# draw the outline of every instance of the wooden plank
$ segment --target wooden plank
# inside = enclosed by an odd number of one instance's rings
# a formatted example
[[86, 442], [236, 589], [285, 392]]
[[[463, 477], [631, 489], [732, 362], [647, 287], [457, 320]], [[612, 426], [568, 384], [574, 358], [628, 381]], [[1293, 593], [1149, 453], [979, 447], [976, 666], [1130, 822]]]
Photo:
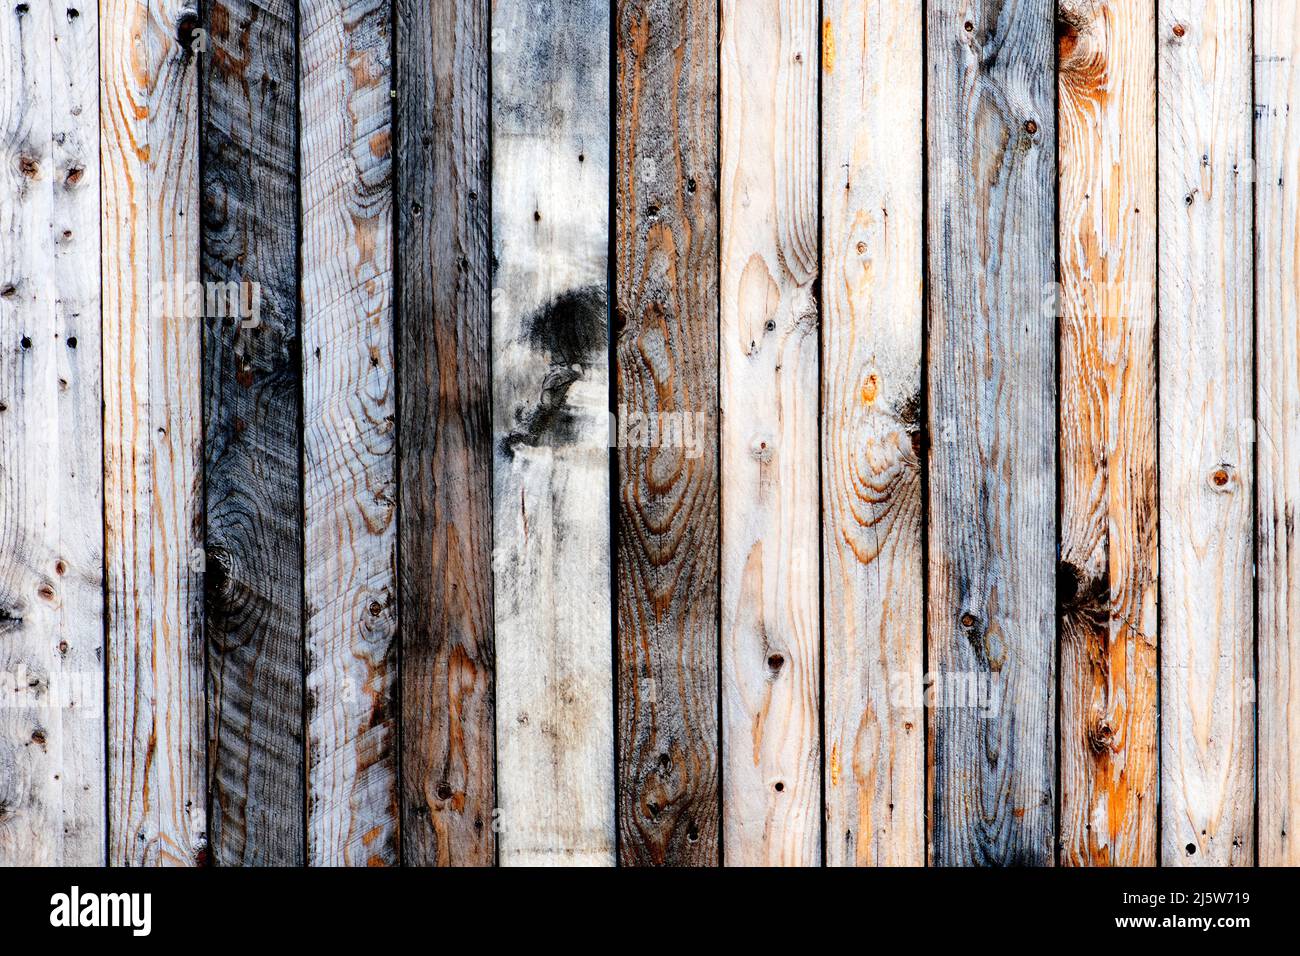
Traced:
[[613, 864], [615, 849], [614, 779], [609, 540], [607, 281], [609, 170], [609, 6], [600, 0], [497, 0], [493, 12], [493, 247], [497, 264], [493, 294], [494, 533], [499, 830], [501, 864]]
[[1162, 809], [1161, 861], [1165, 865], [1249, 865], [1254, 861], [1255, 743], [1252, 565], [1253, 559], [1252, 364], [1251, 5], [1249, 1], [1165, 0], [1158, 11], [1159, 283], [1160, 333], [1161, 799]]
[[6, 702], [0, 709], [0, 865], [103, 865], [106, 834], [104, 772], [102, 532], [99, 315], [97, 11], [23, 3], [0, 11], [0, 256], [0, 691]]
[[1155, 865], [1156, 857], [1158, 511], [1155, 331], [1156, 232], [1154, 0], [1070, 0], [1059, 7], [1060, 323], [1061, 565], [1057, 576], [1061, 614], [1060, 749], [1060, 861], [1072, 865]]
[[302, 327], [304, 358], [304, 547], [307, 715], [307, 861], [313, 865], [385, 865], [398, 863], [396, 489], [391, 162], [391, 4], [384, 0], [301, 0], [299, 45], [302, 172]]
[[626, 864], [715, 866], [719, 863], [718, 696], [718, 516], [717, 378], [718, 374], [717, 7], [713, 0], [630, 0], [618, 6], [617, 266], [619, 470], [618, 579], [619, 651], [619, 799], [620, 861]]
[[824, 316], [822, 330], [822, 448], [824, 574], [827, 864], [832, 865], [924, 865], [924, 717], [919, 702], [890, 691], [902, 687], [921, 688], [923, 665], [923, 609], [921, 437], [923, 147], [923, 0], [829, 0], [822, 5], [822, 260]]
[[1258, 509], [1257, 523], [1259, 708], [1258, 712], [1259, 806], [1258, 843], [1260, 866], [1300, 865], [1300, 732], [1300, 662], [1300, 543], [1293, 524], [1300, 497], [1300, 264], [1295, 259], [1300, 240], [1300, 182], [1300, 131], [1291, 120], [1291, 108], [1300, 109], [1300, 18], [1294, 4], [1280, 0], [1257, 0], [1254, 10], [1255, 224], [1255, 249]]
[[209, 284], [242, 283], [242, 304], [259, 303], [256, 325], [244, 316], [209, 316], [204, 324], [206, 445], [208, 706], [212, 843], [216, 862], [225, 865], [302, 865], [303, 857], [302, 555], [301, 551], [299, 353], [295, 100], [295, 8], [289, 0], [215, 0], [208, 8], [209, 51], [203, 55], [203, 273]]
[[495, 858], [495, 790], [491, 565], [490, 280], [490, 181], [489, 10], [478, 0], [458, 0], [432, 18], [423, 0], [398, 0], [396, 7], [398, 258], [400, 285], [399, 337], [400, 531], [402, 654], [402, 856], [409, 865], [491, 865]]
[[723, 0], [721, 27], [721, 348], [723, 780], [724, 848], [727, 865], [817, 865], [821, 858], [818, 428], [818, 308], [815, 289], [818, 273], [818, 4], [812, 0]]
[[196, 23], [191, 7], [171, 0], [105, 0], [100, 24], [101, 142], [103, 170], [102, 239], [105, 539], [108, 607], [109, 861], [117, 865], [198, 864], [206, 857], [207, 829], [205, 790], [202, 517], [201, 317], [204, 299], [192, 286], [199, 278], [198, 85], [196, 57], [186, 42]]
[[1054, 11], [1051, 0], [939, 0], [929, 5], [928, 42], [930, 340], [929, 396], [931, 435], [928, 642], [936, 705], [929, 713], [930, 857], [935, 865], [1048, 865], [1054, 861], [1054, 713], [1056, 493], [1054, 322], [1040, 301], [1054, 279], [1056, 152], [1054, 70]]

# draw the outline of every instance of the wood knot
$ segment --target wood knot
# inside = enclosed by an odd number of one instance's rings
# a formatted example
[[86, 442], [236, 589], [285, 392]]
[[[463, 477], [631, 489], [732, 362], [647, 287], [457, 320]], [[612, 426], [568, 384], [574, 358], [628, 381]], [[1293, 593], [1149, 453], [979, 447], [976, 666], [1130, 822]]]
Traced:
[[1230, 493], [1235, 490], [1236, 482], [1236, 469], [1230, 464], [1222, 463], [1209, 474], [1209, 485], [1212, 491], [1219, 493]]
[[1186, 31], [1184, 25], [1180, 24], [1174, 24], [1172, 31], [1174, 36], [1178, 38], [1184, 38]]
[[21, 155], [18, 160], [18, 168], [22, 175], [30, 179], [36, 179], [39, 175], [40, 170], [38, 161], [34, 158], [26, 155]]

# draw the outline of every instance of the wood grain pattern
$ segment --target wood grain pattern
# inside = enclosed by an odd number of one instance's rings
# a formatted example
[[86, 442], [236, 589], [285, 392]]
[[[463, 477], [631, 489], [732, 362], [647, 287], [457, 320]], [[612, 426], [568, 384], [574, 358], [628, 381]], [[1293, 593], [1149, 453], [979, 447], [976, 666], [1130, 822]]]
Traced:
[[499, 851], [502, 865], [613, 864], [615, 851], [612, 644], [610, 616], [608, 358], [609, 6], [600, 0], [497, 0], [493, 10], [493, 247], [497, 264], [493, 291], [494, 565], [497, 680]]
[[929, 666], [936, 679], [936, 706], [929, 712], [930, 860], [937, 865], [1048, 865], [1054, 861], [1054, 713], [1056, 494], [1054, 321], [1041, 299], [1054, 281], [1056, 145], [1054, 97], [1054, 3], [1044, 0], [939, 0], [928, 7], [929, 258], [931, 285], [929, 356], [930, 431]]
[[1168, 0], [1158, 8], [1159, 286], [1160, 325], [1161, 808], [1161, 860], [1164, 865], [1248, 865], [1253, 862], [1255, 744], [1252, 566], [1253, 559], [1252, 366], [1252, 251], [1250, 1]]
[[723, 0], [721, 28], [721, 356], [723, 777], [724, 852], [727, 865], [817, 865], [821, 858], [819, 682], [818, 323], [817, 131], [818, 5], [814, 0]]
[[99, 298], [97, 16], [41, 5], [7, 5], [0, 13], [0, 230], [0, 696], [0, 865], [102, 865], [106, 833], [104, 805], [103, 633]]
[[1260, 866], [1300, 866], [1300, 731], [1300, 621], [1300, 543], [1293, 524], [1300, 499], [1300, 266], [1295, 257], [1300, 244], [1300, 194], [1297, 190], [1300, 167], [1300, 133], [1291, 117], [1292, 108], [1300, 111], [1300, 17], [1294, 4], [1283, 0], [1255, 0], [1254, 15], [1255, 160], [1256, 164], [1255, 249], [1258, 509], [1257, 528], [1259, 705], [1258, 716], [1259, 802], [1258, 849]]
[[199, 278], [198, 85], [196, 57], [182, 39], [194, 23], [192, 11], [180, 2], [105, 1], [100, 25], [101, 95], [105, 545], [108, 607], [109, 861], [118, 865], [197, 864], [206, 856], [204, 716], [201, 331], [203, 297], [192, 284]]
[[718, 518], [717, 377], [718, 373], [717, 8], [713, 0], [629, 0], [618, 5], [617, 267], [619, 463], [618, 586], [619, 644], [619, 793], [620, 861], [626, 865], [717, 865], [719, 861], [718, 694]]
[[294, 43], [295, 9], [287, 0], [219, 0], [208, 7], [209, 52], [203, 54], [203, 275], [209, 284], [242, 283], [242, 304], [261, 301], [256, 324], [240, 316], [209, 315], [204, 324], [207, 535], [206, 580], [210, 794], [214, 859], [220, 865], [302, 865], [303, 857], [302, 548], [297, 227]]
[[396, 489], [391, 162], [391, 5], [385, 0], [301, 0], [299, 29], [302, 156], [302, 328], [304, 357], [304, 526], [307, 729], [307, 862], [322, 865], [386, 865], [398, 862]]
[[397, 0], [396, 13], [398, 260], [400, 287], [399, 337], [400, 530], [402, 653], [402, 853], [405, 864], [490, 866], [495, 859], [494, 664], [492, 639], [490, 349], [491, 324], [489, 10], [480, 0], [457, 0], [431, 18], [424, 0]]
[[1154, 2], [1150, 0], [1070, 0], [1059, 8], [1060, 363], [1061, 561], [1057, 587], [1061, 613], [1060, 748], [1060, 861], [1072, 865], [1155, 865], [1156, 859], [1158, 501], [1155, 336], [1156, 227]]
[[888, 0], [830, 0], [822, 5], [822, 260], [824, 315], [822, 330], [822, 444], [826, 733], [825, 777], [827, 865], [924, 865], [924, 719], [921, 701], [906, 693], [922, 687], [923, 631], [921, 436], [923, 152], [898, 148], [900, 143], [923, 143], [923, 3]]

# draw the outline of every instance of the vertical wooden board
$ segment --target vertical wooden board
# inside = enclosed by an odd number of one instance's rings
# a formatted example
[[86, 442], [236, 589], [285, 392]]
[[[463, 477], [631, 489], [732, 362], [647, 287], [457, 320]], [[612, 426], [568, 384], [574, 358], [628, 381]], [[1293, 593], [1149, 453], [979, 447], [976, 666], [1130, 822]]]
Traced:
[[398, 862], [396, 570], [396, 423], [394, 367], [391, 160], [391, 5], [385, 0], [301, 0], [299, 31], [302, 195], [302, 324], [304, 356], [304, 533], [306, 654], [308, 863], [321, 865], [386, 865]]
[[499, 831], [501, 864], [613, 864], [615, 851], [614, 779], [609, 537], [607, 287], [609, 171], [609, 4], [600, 0], [497, 0], [493, 12], [493, 325], [494, 533]]
[[210, 289], [236, 289], [243, 309], [206, 317], [204, 345], [206, 441], [208, 717], [212, 843], [216, 863], [224, 865], [301, 865], [303, 861], [302, 557], [301, 552], [298, 272], [295, 37], [295, 7], [289, 0], [214, 0], [207, 9], [208, 51], [203, 54], [203, 275]]
[[1300, 733], [1300, 707], [1292, 702], [1300, 697], [1300, 543], [1293, 525], [1300, 498], [1300, 266], [1295, 259], [1300, 240], [1300, 198], [1296, 178], [1300, 168], [1300, 133], [1290, 115], [1293, 105], [1300, 111], [1300, 15], [1289, 0], [1256, 0], [1254, 11], [1254, 87], [1256, 199], [1255, 268], [1256, 309], [1258, 518], [1259, 804], [1259, 864], [1267, 866], [1300, 865]]
[[98, 256], [98, 132], [96, 11], [25, 3], [0, 10], [0, 266], [0, 693], [6, 700], [0, 711], [0, 865], [102, 865], [105, 845], [104, 781], [102, 532]]
[[717, 4], [711, 0], [627, 0], [618, 4], [618, 118], [616, 186], [619, 472], [617, 577], [619, 628], [619, 816], [621, 861], [633, 865], [717, 865], [719, 861], [718, 695], [718, 492], [717, 399], [718, 302], [717, 293]]
[[489, 8], [480, 0], [457, 0], [432, 17], [424, 0], [396, 0], [398, 263], [400, 298], [398, 318], [401, 629], [402, 747], [402, 858], [413, 865], [491, 865], [495, 858], [495, 771], [493, 697], [490, 367], [490, 181]]
[[930, 270], [929, 387], [931, 436], [928, 641], [935, 705], [929, 712], [930, 858], [937, 865], [1050, 865], [1054, 860], [1055, 729], [1054, 725], [1056, 457], [1055, 322], [1042, 300], [1054, 281], [1056, 147], [1054, 94], [1054, 4], [1048, 0], [932, 0], [928, 20], [929, 266]]
[[821, 858], [818, 428], [818, 309], [815, 286], [818, 273], [818, 4], [813, 0], [723, 0], [721, 27], [721, 377], [722, 537], [723, 807], [725, 862], [729, 865], [817, 865]]
[[1254, 860], [1255, 736], [1252, 567], [1253, 557], [1252, 351], [1251, 6], [1250, 1], [1165, 0], [1158, 11], [1159, 301], [1161, 656], [1161, 862], [1165, 865], [1250, 865]]
[[822, 48], [822, 445], [824, 586], [826, 855], [829, 865], [924, 865], [924, 822], [924, 719], [919, 697], [923, 667], [923, 607], [921, 449], [923, 142], [923, 0], [829, 0], [823, 3]]
[[1061, 615], [1060, 748], [1060, 861], [1072, 865], [1155, 865], [1156, 857], [1158, 508], [1155, 333], [1156, 229], [1154, 0], [1070, 0], [1059, 7], [1060, 322], [1061, 400], [1060, 422], [1061, 504], [1058, 594]]
[[196, 864], [204, 859], [207, 844], [204, 787], [204, 663], [202, 639], [202, 477], [200, 364], [202, 297], [192, 286], [199, 277], [197, 63], [186, 41], [196, 22], [192, 10], [177, 1], [104, 0], [100, 24], [101, 140], [103, 174], [102, 245], [105, 539], [108, 607], [109, 861], [119, 865]]

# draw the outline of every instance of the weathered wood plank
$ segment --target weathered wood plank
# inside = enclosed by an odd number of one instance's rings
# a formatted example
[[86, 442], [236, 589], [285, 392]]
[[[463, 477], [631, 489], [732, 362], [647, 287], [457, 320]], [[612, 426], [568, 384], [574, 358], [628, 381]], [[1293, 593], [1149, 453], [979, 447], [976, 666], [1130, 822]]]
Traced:
[[191, 9], [178, 1], [105, 0], [101, 20], [102, 249], [105, 539], [108, 607], [109, 861], [118, 865], [196, 864], [206, 856], [202, 524], [201, 295], [193, 285], [199, 278], [198, 85], [196, 58], [186, 41], [196, 22]]
[[307, 815], [309, 865], [385, 865], [398, 863], [396, 489], [391, 160], [391, 4], [385, 0], [300, 0], [300, 81], [302, 200], [302, 301], [304, 448], [304, 543], [307, 721]]
[[822, 444], [824, 573], [827, 863], [831, 865], [924, 865], [924, 718], [920, 702], [900, 692], [922, 688], [923, 632], [921, 433], [923, 151], [923, 0], [829, 0], [823, 4], [822, 49]]
[[0, 865], [102, 865], [105, 847], [103, 665], [103, 601], [99, 295], [97, 11], [23, 3], [0, 10], [0, 317], [0, 693], [6, 700], [0, 711]]
[[303, 817], [302, 556], [298, 243], [295, 42], [295, 6], [290, 0], [216, 0], [207, 7], [210, 50], [203, 55], [203, 274], [210, 284], [240, 283], [242, 305], [259, 304], [255, 324], [247, 307], [233, 316], [209, 315], [204, 324], [206, 448], [208, 705], [212, 847], [218, 865], [299, 865], [304, 861]]
[[398, 316], [400, 526], [402, 665], [402, 858], [412, 865], [491, 865], [495, 858], [495, 791], [491, 549], [490, 294], [490, 79], [489, 9], [481, 0], [456, 0], [432, 18], [424, 0], [396, 0], [398, 261], [401, 297]]
[[721, 354], [723, 778], [724, 853], [728, 865], [817, 865], [821, 857], [818, 415], [818, 309], [815, 288], [818, 272], [818, 4], [813, 0], [723, 0], [721, 28]]
[[609, 5], [603, 0], [497, 0], [493, 12], [493, 246], [497, 264], [493, 293], [494, 562], [497, 681], [499, 847], [502, 864], [613, 864], [615, 849], [613, 719], [610, 603], [607, 302], [609, 163]]
[[719, 863], [718, 694], [718, 512], [717, 379], [718, 373], [717, 6], [714, 0], [628, 0], [618, 5], [617, 265], [619, 470], [618, 595], [619, 635], [619, 794], [620, 858], [624, 864], [710, 866]]
[[1255, 169], [1256, 175], [1255, 254], [1257, 398], [1258, 533], [1259, 789], [1259, 863], [1265, 866], [1300, 865], [1300, 708], [1294, 702], [1300, 699], [1300, 542], [1293, 524], [1300, 499], [1300, 265], [1296, 259], [1300, 238], [1300, 132], [1290, 115], [1293, 108], [1300, 112], [1300, 20], [1295, 4], [1286, 0], [1256, 0], [1254, 8]]
[[1059, 7], [1060, 359], [1061, 561], [1058, 592], [1061, 614], [1060, 749], [1060, 861], [1072, 865], [1155, 865], [1156, 857], [1158, 507], [1155, 334], [1156, 233], [1154, 0], [1070, 0]]
[[1051, 864], [1054, 859], [1054, 710], [1056, 503], [1055, 323], [1040, 301], [1054, 280], [1056, 144], [1054, 99], [1054, 3], [1049, 0], [938, 0], [929, 5], [928, 42], [930, 333], [929, 399], [931, 435], [928, 642], [936, 705], [929, 711], [930, 858], [936, 865]]
[[1165, 0], [1158, 11], [1159, 290], [1160, 408], [1161, 726], [1161, 862], [1165, 865], [1249, 865], [1254, 859], [1255, 739], [1252, 566], [1253, 558], [1252, 352], [1251, 13], [1250, 0]]

